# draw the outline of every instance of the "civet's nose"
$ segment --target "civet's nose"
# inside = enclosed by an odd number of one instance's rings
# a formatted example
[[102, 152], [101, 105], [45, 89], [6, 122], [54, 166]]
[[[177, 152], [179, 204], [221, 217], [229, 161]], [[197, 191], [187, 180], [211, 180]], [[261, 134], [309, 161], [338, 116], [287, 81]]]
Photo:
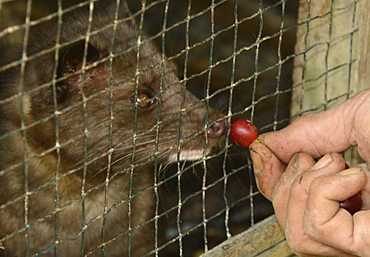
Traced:
[[214, 114], [210, 116], [208, 120], [208, 124], [210, 124], [208, 131], [209, 138], [217, 138], [225, 134], [225, 133], [227, 129], [227, 121], [224, 120], [224, 119], [217, 121], [215, 121], [219, 119], [223, 117], [222, 116], [217, 114]]

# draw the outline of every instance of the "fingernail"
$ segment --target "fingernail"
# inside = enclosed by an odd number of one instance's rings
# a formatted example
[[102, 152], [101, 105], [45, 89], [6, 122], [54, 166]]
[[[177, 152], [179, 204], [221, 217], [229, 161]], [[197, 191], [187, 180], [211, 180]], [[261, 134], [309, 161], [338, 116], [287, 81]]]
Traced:
[[333, 160], [331, 156], [331, 154], [327, 154], [319, 160], [316, 164], [312, 166], [311, 170], [317, 170], [325, 167], [330, 164]]
[[362, 168], [360, 167], [356, 167], [352, 168], [349, 169], [345, 170], [344, 170], [338, 173], [340, 175], [357, 175], [361, 173]]
[[298, 160], [299, 158], [299, 154], [295, 154], [293, 158], [293, 161], [290, 161], [289, 165], [287, 167], [285, 172], [281, 175], [280, 179], [283, 181], [285, 181], [289, 179], [295, 175], [299, 168], [299, 164]]
[[263, 170], [263, 164], [262, 159], [260, 155], [256, 150], [252, 149], [250, 149], [250, 154], [253, 164], [254, 169], [254, 173], [258, 174], [259, 173]]

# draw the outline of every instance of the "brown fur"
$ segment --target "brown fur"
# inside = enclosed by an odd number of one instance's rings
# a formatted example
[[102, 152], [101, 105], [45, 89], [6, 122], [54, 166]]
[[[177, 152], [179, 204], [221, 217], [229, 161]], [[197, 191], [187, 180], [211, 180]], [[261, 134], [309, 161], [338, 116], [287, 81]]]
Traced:
[[[209, 138], [207, 148], [203, 151], [207, 129], [205, 104], [184, 89], [177, 76], [174, 63], [162, 59], [162, 54], [142, 35], [141, 44], [137, 46], [139, 36], [138, 31], [131, 20], [119, 23], [115, 32], [112, 26], [102, 29], [106, 25], [112, 24], [116, 1], [96, 5], [90, 31], [95, 31], [88, 39], [79, 37], [85, 35], [88, 28], [88, 7], [64, 16], [60, 39], [61, 44], [74, 41], [64, 46], [56, 53], [55, 47], [57, 32], [55, 24], [50, 29], [31, 31], [27, 52], [28, 57], [45, 50], [54, 49], [26, 62], [23, 80], [20, 66], [2, 72], [0, 80], [0, 155], [1, 159], [0, 184], [0, 240], [8, 256], [24, 256], [27, 248], [31, 256], [37, 253], [44, 253], [48, 256], [77, 256], [81, 253], [101, 256], [103, 251], [109, 256], [126, 256], [129, 250], [132, 256], [140, 256], [154, 249], [154, 217], [153, 160], [159, 163], [176, 161], [179, 155], [181, 160], [201, 158], [219, 143], [221, 134]], [[149, 97], [147, 107], [139, 108], [135, 106], [136, 96], [139, 92]], [[210, 122], [223, 116], [211, 108], [209, 115]], [[119, 18], [128, 17], [128, 11], [122, 4]], [[86, 44], [88, 45], [87, 58], [83, 61]], [[217, 123], [223, 130], [226, 126], [222, 121]], [[110, 63], [110, 52], [116, 55]], [[80, 72], [85, 62], [86, 72]], [[59, 56], [59, 61], [55, 65], [55, 56]]]

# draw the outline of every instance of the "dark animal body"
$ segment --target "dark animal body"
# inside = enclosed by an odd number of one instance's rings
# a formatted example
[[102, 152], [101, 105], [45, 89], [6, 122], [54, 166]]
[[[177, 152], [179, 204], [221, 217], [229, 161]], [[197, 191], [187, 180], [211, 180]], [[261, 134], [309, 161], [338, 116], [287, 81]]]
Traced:
[[5, 249], [7, 256], [19, 256], [43, 254], [47, 256], [78, 256], [82, 255], [101, 256], [140, 256], [154, 249], [154, 180], [153, 164], [200, 159], [220, 143], [226, 127], [221, 114], [206, 105], [186, 90], [178, 78], [174, 64], [166, 59], [136, 27], [124, 2], [119, 7], [118, 20], [115, 24], [116, 1], [96, 2], [92, 12], [89, 5], [64, 15], [60, 28], [55, 23], [44, 29], [30, 30], [24, 63], [11, 66], [12, 60], [20, 60], [22, 52], [1, 64], [11, 67], [0, 73], [0, 166], [0, 243]]

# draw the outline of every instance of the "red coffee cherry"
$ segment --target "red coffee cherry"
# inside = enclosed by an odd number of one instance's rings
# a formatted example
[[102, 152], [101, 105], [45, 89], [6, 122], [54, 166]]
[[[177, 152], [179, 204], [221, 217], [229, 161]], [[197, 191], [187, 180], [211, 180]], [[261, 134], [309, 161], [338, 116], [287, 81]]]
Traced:
[[343, 201], [339, 202], [340, 206], [340, 207], [345, 209], [352, 215], [357, 212], [360, 211], [363, 204], [363, 201], [361, 195], [358, 193], [353, 196]]
[[258, 137], [258, 131], [255, 125], [249, 121], [245, 120], [236, 120], [231, 123], [229, 138], [229, 139], [236, 144], [243, 147], [249, 147], [249, 145], [255, 141]]

